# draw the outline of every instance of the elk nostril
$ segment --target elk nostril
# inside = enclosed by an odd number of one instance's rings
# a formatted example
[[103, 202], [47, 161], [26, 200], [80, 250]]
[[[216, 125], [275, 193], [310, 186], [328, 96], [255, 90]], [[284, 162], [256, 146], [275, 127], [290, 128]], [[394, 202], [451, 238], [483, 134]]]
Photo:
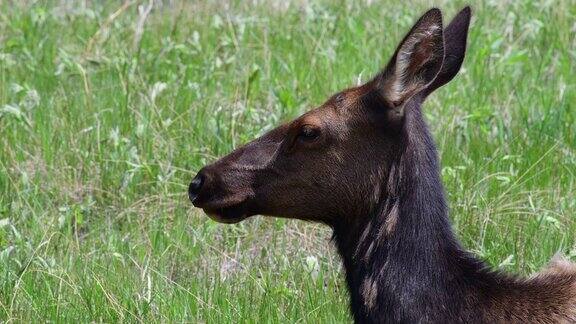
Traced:
[[198, 196], [204, 182], [204, 176], [200, 174], [197, 174], [196, 176], [191, 182], [188, 189], [188, 195], [191, 202], [194, 202], [195, 200]]

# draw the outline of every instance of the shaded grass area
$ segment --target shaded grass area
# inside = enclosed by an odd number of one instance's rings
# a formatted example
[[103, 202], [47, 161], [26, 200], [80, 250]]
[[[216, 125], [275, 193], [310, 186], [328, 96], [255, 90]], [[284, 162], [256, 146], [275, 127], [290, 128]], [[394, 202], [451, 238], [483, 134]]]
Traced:
[[[120, 2], [70, 2], [40, 1], [33, 3], [0, 1], [0, 321], [94, 321], [317, 322], [349, 322], [346, 290], [339, 261], [330, 243], [330, 231], [320, 225], [256, 217], [233, 227], [217, 224], [191, 208], [184, 191], [198, 168], [277, 125], [321, 103], [331, 93], [369, 78], [385, 64], [403, 34], [430, 4], [422, 1], [415, 5], [395, 1], [283, 2], [249, 5], [244, 2], [204, 3], [157, 1], [147, 17], [144, 13], [147, 2], [124, 5]], [[454, 227], [465, 245], [493, 265], [522, 274], [533, 273], [558, 251], [576, 258], [576, 173], [576, 6], [574, 1], [488, 1], [474, 5], [468, 56], [460, 76], [429, 99], [424, 108], [438, 144]], [[447, 21], [465, 2], [433, 2], [444, 10]]]

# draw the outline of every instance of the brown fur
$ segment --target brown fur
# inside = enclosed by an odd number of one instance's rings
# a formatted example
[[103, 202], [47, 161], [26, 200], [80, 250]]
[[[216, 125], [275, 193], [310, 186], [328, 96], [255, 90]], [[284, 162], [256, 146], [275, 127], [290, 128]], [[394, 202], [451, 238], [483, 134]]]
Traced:
[[576, 265], [560, 257], [555, 257], [547, 268], [532, 277], [521, 279], [488, 269], [484, 264], [462, 248], [452, 232], [448, 217], [435, 146], [422, 116], [422, 104], [428, 95], [454, 77], [463, 62], [471, 10], [465, 7], [444, 30], [439, 9], [429, 10], [403, 39], [387, 67], [366, 84], [342, 91], [317, 108], [249, 143], [201, 170], [189, 187], [190, 199], [216, 221], [234, 223], [256, 214], [303, 219], [325, 223], [333, 228], [335, 242], [345, 267], [351, 307], [356, 322], [367, 323], [576, 323]]

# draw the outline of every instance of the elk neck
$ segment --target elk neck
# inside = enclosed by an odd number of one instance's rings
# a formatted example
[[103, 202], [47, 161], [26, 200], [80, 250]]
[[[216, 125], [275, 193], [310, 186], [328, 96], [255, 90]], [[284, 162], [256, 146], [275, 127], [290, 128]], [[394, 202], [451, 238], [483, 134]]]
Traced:
[[451, 228], [443, 188], [440, 177], [436, 148], [422, 117], [419, 103], [414, 103], [405, 121], [405, 130], [402, 136], [402, 150], [397, 160], [390, 165], [388, 179], [384, 179], [386, 191], [371, 214], [348, 218], [356, 221], [334, 226], [334, 239], [346, 271], [346, 279], [351, 298], [351, 307], [357, 322], [368, 322], [372, 319], [395, 319], [400, 321], [421, 318], [427, 314], [438, 314], [438, 308], [457, 308], [471, 290], [469, 282], [479, 282], [491, 286], [488, 282], [494, 280], [481, 262], [475, 259], [462, 249]]

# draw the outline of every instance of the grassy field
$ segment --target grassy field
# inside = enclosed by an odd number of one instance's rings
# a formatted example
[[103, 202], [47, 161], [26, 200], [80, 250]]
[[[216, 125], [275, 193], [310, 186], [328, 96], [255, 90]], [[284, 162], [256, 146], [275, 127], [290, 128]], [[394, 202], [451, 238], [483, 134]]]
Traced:
[[[466, 3], [461, 1], [421, 2], [411, 6], [405, 1], [294, 1], [287, 6], [283, 1], [156, 1], [148, 13], [148, 2], [90, 1], [0, 1], [0, 322], [144, 321], [235, 322], [350, 322], [342, 270], [327, 228], [302, 222], [256, 217], [233, 227], [217, 224], [192, 208], [185, 194], [187, 184], [200, 167], [280, 123], [318, 105], [334, 91], [367, 79], [385, 64], [399, 40], [424, 10], [434, 5], [442, 7], [447, 21]], [[468, 55], [459, 77], [428, 99], [425, 109], [439, 147], [454, 227], [465, 245], [493, 265], [509, 271], [527, 274], [534, 272], [559, 251], [576, 259], [576, 1], [495, 1], [474, 4]]]

